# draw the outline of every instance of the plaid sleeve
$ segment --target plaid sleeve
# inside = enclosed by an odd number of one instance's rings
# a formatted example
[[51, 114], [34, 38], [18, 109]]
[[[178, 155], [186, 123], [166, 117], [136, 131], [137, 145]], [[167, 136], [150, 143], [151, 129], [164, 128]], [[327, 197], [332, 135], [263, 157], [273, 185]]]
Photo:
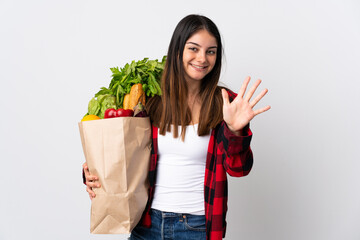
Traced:
[[[253, 163], [253, 156], [252, 151], [250, 147], [251, 137], [252, 139], [252, 133], [249, 127], [249, 123], [242, 131], [242, 135], [238, 136], [231, 132], [224, 121], [221, 125], [217, 141], [222, 143], [221, 149], [223, 156], [223, 165], [227, 173], [231, 176], [239, 177], [248, 175], [252, 167]], [[233, 92], [227, 89], [229, 96], [230, 102], [238, 95]]]
[[223, 166], [227, 173], [231, 176], [239, 177], [248, 175], [253, 165], [253, 156], [252, 151], [250, 147], [251, 137], [252, 139], [252, 133], [248, 124], [243, 130], [244, 135], [238, 136], [231, 132], [228, 128], [224, 122], [223, 126], [223, 130], [219, 136], [222, 140], [223, 146]]

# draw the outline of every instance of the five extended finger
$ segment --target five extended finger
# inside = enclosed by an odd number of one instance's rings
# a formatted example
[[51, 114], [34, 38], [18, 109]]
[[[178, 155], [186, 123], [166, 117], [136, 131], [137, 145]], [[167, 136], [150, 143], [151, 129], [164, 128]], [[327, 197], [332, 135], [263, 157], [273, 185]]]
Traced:
[[259, 78], [255, 83], [249, 90], [244, 99], [245, 101], [249, 102], [253, 95], [259, 85], [260, 85], [261, 81]]
[[230, 104], [229, 99], [229, 97], [227, 91], [225, 89], [222, 89], [221, 93], [222, 91], [223, 104], [226, 105]]
[[269, 110], [271, 107], [269, 106], [267, 106], [265, 107], [254, 111], [254, 114], [255, 116], [259, 114]]
[[238, 97], [239, 95], [242, 99], [244, 95], [247, 87], [249, 83], [251, 78], [250, 77], [249, 75], [244, 81], [238, 93]]
[[268, 89], [264, 89], [261, 93], [254, 98], [250, 103], [251, 108], [252, 108], [265, 96], [268, 91]]

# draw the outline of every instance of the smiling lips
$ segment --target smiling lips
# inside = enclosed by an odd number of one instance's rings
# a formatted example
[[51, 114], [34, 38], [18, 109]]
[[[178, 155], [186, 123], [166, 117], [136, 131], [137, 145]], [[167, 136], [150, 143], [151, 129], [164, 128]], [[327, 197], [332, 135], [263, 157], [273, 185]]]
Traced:
[[202, 66], [191, 64], [190, 64], [193, 68], [199, 71], [200, 69], [200, 71], [204, 70], [209, 66]]

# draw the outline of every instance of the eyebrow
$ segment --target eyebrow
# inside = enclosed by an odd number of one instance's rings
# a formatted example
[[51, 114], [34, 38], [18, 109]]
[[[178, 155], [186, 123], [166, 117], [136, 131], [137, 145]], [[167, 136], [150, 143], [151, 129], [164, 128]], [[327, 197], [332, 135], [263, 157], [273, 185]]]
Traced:
[[[199, 47], [200, 47], [202, 46], [198, 44], [193, 42], [188, 42], [185, 44], [193, 44]], [[213, 48], [217, 48], [217, 46], [212, 46], [207, 49]]]

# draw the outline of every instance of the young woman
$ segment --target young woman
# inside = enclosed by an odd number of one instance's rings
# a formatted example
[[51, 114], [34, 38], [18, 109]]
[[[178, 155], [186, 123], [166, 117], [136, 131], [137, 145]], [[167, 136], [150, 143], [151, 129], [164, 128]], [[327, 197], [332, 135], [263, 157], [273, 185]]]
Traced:
[[[153, 127], [152, 135], [153, 140], [149, 178], [150, 185], [148, 203], [141, 220], [137, 227], [132, 231], [130, 239], [209, 239], [214, 240], [221, 239], [225, 236], [226, 226], [227, 198], [227, 184], [226, 173], [237, 177], [246, 176], [252, 169], [253, 159], [250, 143], [252, 134], [249, 128], [249, 122], [257, 115], [270, 109], [270, 106], [255, 110], [253, 108], [267, 92], [267, 88], [252, 100], [251, 99], [261, 81], [257, 80], [253, 86], [245, 93], [251, 77], [246, 78], [237, 95], [229, 90], [218, 86], [223, 51], [220, 34], [215, 24], [206, 17], [198, 15], [189, 15], [182, 19], [175, 29], [169, 46], [166, 63], [162, 78], [161, 85], [163, 94], [150, 99], [146, 105]], [[87, 189], [91, 199], [96, 196], [92, 188], [101, 186], [96, 180], [96, 176], [92, 175], [84, 164]]]

